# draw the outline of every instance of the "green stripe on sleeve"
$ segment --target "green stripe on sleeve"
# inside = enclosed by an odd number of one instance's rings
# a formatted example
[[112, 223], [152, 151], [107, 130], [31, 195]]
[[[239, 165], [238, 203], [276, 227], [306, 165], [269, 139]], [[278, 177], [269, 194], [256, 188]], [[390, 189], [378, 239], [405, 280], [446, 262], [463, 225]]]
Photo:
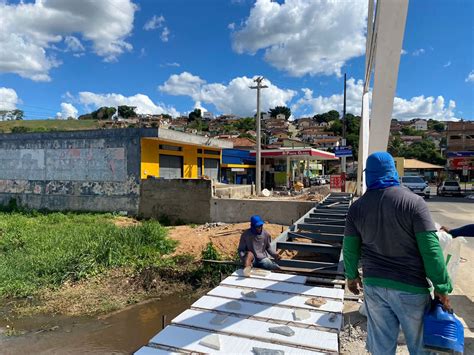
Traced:
[[345, 274], [346, 278], [350, 280], [355, 279], [359, 276], [358, 267], [359, 261], [361, 254], [361, 238], [357, 236], [345, 236], [343, 240], [343, 257], [345, 269]]
[[424, 232], [416, 233], [417, 244], [422, 257], [425, 270], [427, 277], [433, 284], [435, 291], [442, 294], [447, 294], [452, 292], [453, 288], [448, 274], [446, 265], [437, 235], [432, 231]]

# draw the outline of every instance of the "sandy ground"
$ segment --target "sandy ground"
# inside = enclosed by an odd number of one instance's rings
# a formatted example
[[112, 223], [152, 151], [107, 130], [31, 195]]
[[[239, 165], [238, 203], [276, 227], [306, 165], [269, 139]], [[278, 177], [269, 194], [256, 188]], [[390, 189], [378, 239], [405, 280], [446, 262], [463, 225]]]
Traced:
[[[236, 224], [224, 224], [220, 225], [214, 224], [191, 226], [187, 225], [174, 227], [169, 227], [169, 237], [179, 242], [174, 255], [191, 254], [197, 258], [201, 258], [201, 253], [205, 246], [211, 241], [224, 259], [233, 259], [236, 253], [240, 237], [245, 230], [249, 228], [249, 223], [240, 223]], [[264, 227], [270, 234], [273, 239], [279, 236], [282, 232], [282, 228], [286, 230], [287, 226], [266, 223]]]

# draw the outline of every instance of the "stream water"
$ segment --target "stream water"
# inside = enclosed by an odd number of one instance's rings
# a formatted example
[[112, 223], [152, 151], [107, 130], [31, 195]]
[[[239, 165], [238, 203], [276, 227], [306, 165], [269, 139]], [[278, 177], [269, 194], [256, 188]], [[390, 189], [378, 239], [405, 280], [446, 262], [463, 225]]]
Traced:
[[162, 329], [162, 316], [165, 315], [168, 322], [191, 305], [198, 298], [187, 295], [175, 294], [160, 299], [137, 305], [101, 318], [82, 317], [84, 318], [57, 316], [39, 316], [22, 318], [8, 323], [21, 335], [11, 336], [0, 335], [0, 354], [130, 354], [148, 342], [150, 338]]

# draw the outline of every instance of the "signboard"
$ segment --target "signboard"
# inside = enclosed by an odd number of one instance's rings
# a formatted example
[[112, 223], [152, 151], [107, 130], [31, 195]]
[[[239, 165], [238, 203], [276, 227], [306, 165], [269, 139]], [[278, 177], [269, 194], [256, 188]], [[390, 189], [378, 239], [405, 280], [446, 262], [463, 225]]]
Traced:
[[468, 176], [468, 171], [469, 171], [467, 166], [463, 166], [462, 172], [463, 174], [463, 176]]
[[245, 169], [243, 168], [231, 168], [231, 171], [234, 172], [245, 172]]
[[335, 147], [335, 153], [336, 157], [350, 157], [353, 155], [352, 150], [350, 146], [338, 146], [340, 147]]
[[331, 175], [330, 178], [330, 188], [333, 189], [337, 189], [342, 187], [342, 176], [340, 175]]

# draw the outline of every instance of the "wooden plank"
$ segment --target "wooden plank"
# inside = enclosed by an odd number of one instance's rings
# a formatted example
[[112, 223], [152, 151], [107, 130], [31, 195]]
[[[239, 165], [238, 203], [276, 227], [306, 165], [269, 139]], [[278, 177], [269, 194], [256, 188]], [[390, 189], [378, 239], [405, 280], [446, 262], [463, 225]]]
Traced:
[[277, 249], [288, 250], [299, 251], [312, 252], [322, 254], [328, 254], [335, 255], [339, 256], [341, 251], [341, 247], [336, 247], [326, 244], [311, 243], [299, 242], [277, 242]]
[[[306, 276], [301, 276], [281, 273], [269, 272], [266, 270], [261, 269], [253, 268], [250, 275], [248, 277], [262, 279], [278, 281], [288, 282], [292, 283], [305, 284], [307, 280]], [[239, 269], [232, 273], [232, 276], [239, 277], [247, 277], [243, 273], [243, 269]], [[258, 272], [267, 272], [268, 274], [267, 276], [259, 275]]]
[[220, 283], [222, 284], [234, 286], [269, 290], [309, 296], [317, 296], [342, 300], [344, 294], [343, 290], [330, 288], [306, 286], [307, 285], [294, 284], [269, 280], [258, 279], [229, 276]]
[[291, 327], [295, 334], [289, 337], [279, 334], [272, 333], [268, 331], [269, 327], [276, 326], [272, 323], [268, 323], [260, 321], [230, 316], [227, 317], [224, 323], [220, 324], [211, 324], [211, 321], [217, 313], [193, 310], [187, 310], [173, 319], [172, 323], [196, 327], [209, 330], [213, 330], [229, 334], [234, 334], [243, 337], [250, 337], [262, 341], [275, 341], [283, 345], [292, 345], [301, 346], [309, 348], [333, 351], [338, 351], [338, 334], [334, 333], [316, 330], [296, 327]]
[[[246, 289], [224, 286], [219, 286], [208, 292], [208, 295], [222, 297], [239, 300], [250, 300], [267, 304], [314, 310], [329, 312], [341, 313], [343, 309], [343, 302], [341, 301], [330, 299], [325, 299], [326, 303], [318, 308], [304, 304], [311, 297], [277, 292], [270, 292], [265, 290], [246, 288]], [[255, 291], [256, 298], [249, 299], [249, 298], [242, 295], [242, 293], [248, 291]]]
[[[310, 318], [303, 320], [296, 321], [293, 316], [293, 310], [289, 308], [265, 304], [252, 303], [251, 299], [238, 301], [212, 296], [203, 296], [194, 303], [190, 307], [214, 311], [229, 313], [251, 317], [262, 318], [262, 321], [271, 320], [279, 321], [296, 324], [303, 326], [314, 325], [321, 327], [340, 330], [342, 322], [342, 314], [333, 314], [325, 312], [317, 311], [315, 309], [309, 310]], [[229, 304], [237, 302], [240, 306], [240, 309], [228, 309]], [[335, 317], [334, 321], [330, 321], [330, 317]]]
[[341, 235], [323, 233], [307, 232], [289, 232], [287, 236], [289, 237], [287, 238], [304, 238], [316, 241], [322, 242], [337, 243], [341, 243], [343, 240], [343, 236]]
[[[199, 342], [209, 335], [217, 333], [212, 331], [188, 328], [176, 325], [169, 325], [161, 332], [149, 341], [153, 344], [166, 344], [170, 346], [182, 348], [190, 352], [194, 352], [220, 354], [252, 354], [252, 347], [258, 347], [284, 351], [285, 354], [302, 354], [306, 355], [315, 354], [314, 352], [302, 349], [298, 347], [277, 344], [245, 338], [233, 335], [219, 334], [220, 350], [211, 349], [205, 346], [199, 344]], [[141, 355], [155, 355], [152, 353], [138, 354]], [[316, 354], [323, 354], [317, 351]]]

